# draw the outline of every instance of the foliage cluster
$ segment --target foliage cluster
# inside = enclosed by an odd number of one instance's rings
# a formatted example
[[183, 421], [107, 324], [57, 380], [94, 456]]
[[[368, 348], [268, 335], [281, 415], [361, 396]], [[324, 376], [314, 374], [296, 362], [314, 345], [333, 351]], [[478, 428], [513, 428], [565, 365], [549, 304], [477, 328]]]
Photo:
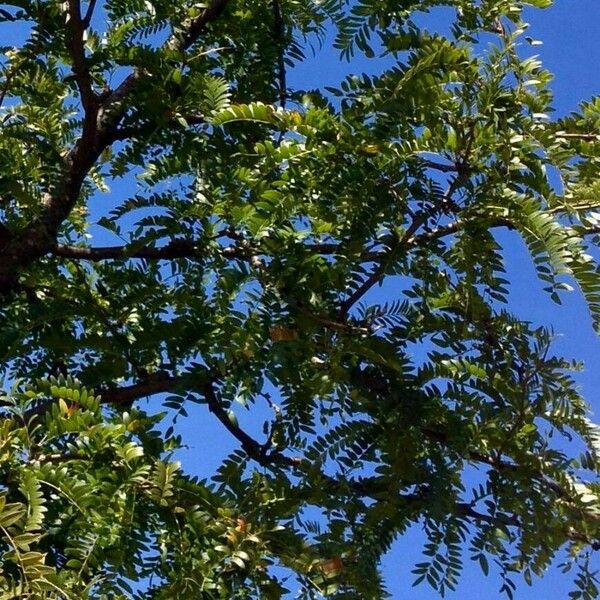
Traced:
[[[556, 302], [575, 284], [587, 300], [593, 322], [600, 328], [600, 275], [597, 259], [600, 223], [600, 98], [591, 99], [566, 119], [552, 119], [551, 77], [525, 42], [524, 4], [544, 8], [550, 0], [223, 0], [200, 3], [187, 0], [15, 0], [0, 7], [0, 30], [15, 38], [0, 60], [0, 366], [6, 382], [0, 417], [0, 590], [5, 598], [283, 598], [288, 586], [305, 598], [384, 598], [387, 592], [378, 567], [382, 556], [409, 527], [420, 523], [428, 539], [414, 577], [443, 593], [456, 587], [465, 558], [500, 576], [502, 592], [512, 598], [517, 572], [529, 583], [567, 550], [566, 570], [577, 565], [572, 598], [595, 598], [598, 592], [589, 554], [600, 546], [600, 486], [597, 481], [600, 438], [571, 374], [579, 366], [552, 353], [552, 331], [511, 311], [505, 253], [523, 241], [544, 287]], [[240, 446], [207, 482], [187, 473], [174, 461], [180, 448], [197, 442], [179, 438], [176, 424], [197, 403]], [[375, 75], [351, 74], [336, 87], [302, 90], [290, 84], [294, 69], [316, 43], [350, 61], [371, 59]], [[428, 28], [429, 10], [448, 17], [444, 32]]]

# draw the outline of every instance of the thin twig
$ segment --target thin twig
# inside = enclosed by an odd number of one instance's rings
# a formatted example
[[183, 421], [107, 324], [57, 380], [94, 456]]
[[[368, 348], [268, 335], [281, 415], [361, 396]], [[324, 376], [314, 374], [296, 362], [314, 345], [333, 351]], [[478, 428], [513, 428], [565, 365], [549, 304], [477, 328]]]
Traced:
[[85, 112], [85, 118], [84, 131], [82, 135], [86, 135], [86, 128], [93, 130], [87, 132], [87, 135], [91, 135], [95, 130], [97, 110], [98, 108], [98, 98], [93, 89], [91, 76], [89, 70], [85, 54], [84, 41], [85, 24], [81, 16], [81, 8], [79, 0], [68, 0], [68, 24], [70, 32], [68, 38], [69, 51], [73, 62], [73, 70], [80, 95]]
[[379, 263], [367, 278], [340, 306], [339, 313], [341, 317], [345, 317], [353, 306], [375, 285], [379, 282], [387, 270], [390, 262], [396, 254], [413, 236], [416, 232], [431, 216], [430, 212], [424, 211], [413, 218], [412, 222], [402, 237], [398, 238], [393, 242], [389, 251], [382, 253]]
[[592, 134], [594, 133], [575, 133], [557, 132], [556, 137], [571, 139], [577, 139], [587, 141], [600, 141], [600, 133]]
[[83, 18], [82, 23], [84, 27], [85, 28], [89, 27], [95, 8], [96, 4], [96, 0], [89, 0], [89, 2], [87, 10], [85, 15]]
[[279, 0], [272, 0], [274, 23], [274, 36], [278, 55], [277, 59], [278, 73], [279, 99], [281, 108], [285, 108], [287, 95], [287, 91], [285, 57], [285, 25]]

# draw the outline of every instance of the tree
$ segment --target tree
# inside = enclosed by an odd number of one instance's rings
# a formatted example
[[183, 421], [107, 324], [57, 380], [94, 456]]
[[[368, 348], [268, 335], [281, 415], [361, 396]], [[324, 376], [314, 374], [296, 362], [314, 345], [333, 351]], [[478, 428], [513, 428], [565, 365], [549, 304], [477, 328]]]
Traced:
[[[443, 593], [458, 581], [464, 558], [500, 575], [502, 591], [512, 598], [515, 572], [528, 582], [566, 549], [565, 569], [577, 565], [573, 598], [595, 598], [598, 592], [588, 556], [600, 546], [600, 487], [596, 481], [600, 436], [571, 375], [578, 366], [552, 352], [552, 330], [513, 314], [504, 271], [506, 245], [523, 239], [540, 278], [555, 301], [575, 282], [585, 297], [595, 324], [600, 323], [599, 218], [600, 99], [593, 99], [568, 118], [552, 121], [548, 73], [524, 46], [520, 0], [215, 0], [205, 3], [166, 0], [14, 1], [1, 4], [0, 23], [17, 45], [4, 48], [0, 86], [0, 331], [4, 385], [0, 425], [2, 598], [283, 598], [282, 567], [305, 597], [384, 598], [386, 588], [377, 567], [381, 556], [411, 524], [421, 523], [429, 541], [414, 577]], [[196, 403], [239, 445], [208, 482], [185, 472], [174, 459], [183, 444], [176, 425]], [[286, 80], [314, 44], [331, 45], [352, 72], [357, 54], [371, 58], [378, 75], [350, 75], [336, 89], [296, 89]], [[450, 7], [447, 34], [430, 32], [424, 12], [441, 4]], [[546, 7], [550, 0], [529, 0], [530, 6]]]

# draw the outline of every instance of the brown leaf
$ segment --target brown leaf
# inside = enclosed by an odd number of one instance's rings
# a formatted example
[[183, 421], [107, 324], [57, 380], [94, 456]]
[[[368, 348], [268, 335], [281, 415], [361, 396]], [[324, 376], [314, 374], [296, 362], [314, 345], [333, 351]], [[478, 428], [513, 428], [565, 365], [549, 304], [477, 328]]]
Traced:
[[298, 338], [298, 334], [297, 330], [288, 328], [284, 326], [275, 326], [270, 328], [269, 332], [272, 341], [276, 342], [283, 341], [290, 341], [294, 340]]

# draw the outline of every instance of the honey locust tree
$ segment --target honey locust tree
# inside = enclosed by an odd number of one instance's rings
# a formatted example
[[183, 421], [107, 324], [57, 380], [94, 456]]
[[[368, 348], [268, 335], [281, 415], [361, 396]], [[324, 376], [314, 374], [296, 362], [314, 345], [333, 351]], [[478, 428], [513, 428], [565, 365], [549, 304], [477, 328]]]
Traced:
[[[464, 561], [475, 560], [510, 599], [521, 574], [527, 583], [558, 559], [573, 573], [573, 598], [595, 598], [598, 592], [589, 557], [600, 545], [597, 469], [600, 438], [571, 374], [577, 365], [554, 354], [550, 324], [514, 312], [505, 274], [506, 248], [522, 239], [544, 288], [556, 300], [573, 285], [585, 296], [594, 323], [600, 325], [600, 277], [597, 260], [600, 226], [600, 99], [591, 100], [566, 119], [551, 119], [550, 77], [524, 41], [523, 4], [544, 8], [549, 0], [177, 0], [17, 0], [1, 3], [0, 151], [0, 362], [4, 383], [0, 421], [0, 595], [4, 598], [283, 598], [290, 590], [304, 598], [384, 598], [387, 590], [377, 565], [394, 540], [416, 524], [426, 536], [424, 559], [415, 555], [414, 577], [442, 593], [455, 587]], [[210, 421], [238, 448], [204, 481], [175, 462], [185, 444], [211, 452], [201, 441]], [[310, 80], [294, 84], [294, 70], [318, 47], [338, 58], [348, 76], [335, 87], [316, 89]], [[197, 437], [180, 438], [178, 426], [186, 417], [196, 419]], [[446, 23], [434, 33], [427, 9], [438, 7]], [[201, 454], [192, 466], [203, 475]], [[359, 73], [368, 58], [370, 76]]]

